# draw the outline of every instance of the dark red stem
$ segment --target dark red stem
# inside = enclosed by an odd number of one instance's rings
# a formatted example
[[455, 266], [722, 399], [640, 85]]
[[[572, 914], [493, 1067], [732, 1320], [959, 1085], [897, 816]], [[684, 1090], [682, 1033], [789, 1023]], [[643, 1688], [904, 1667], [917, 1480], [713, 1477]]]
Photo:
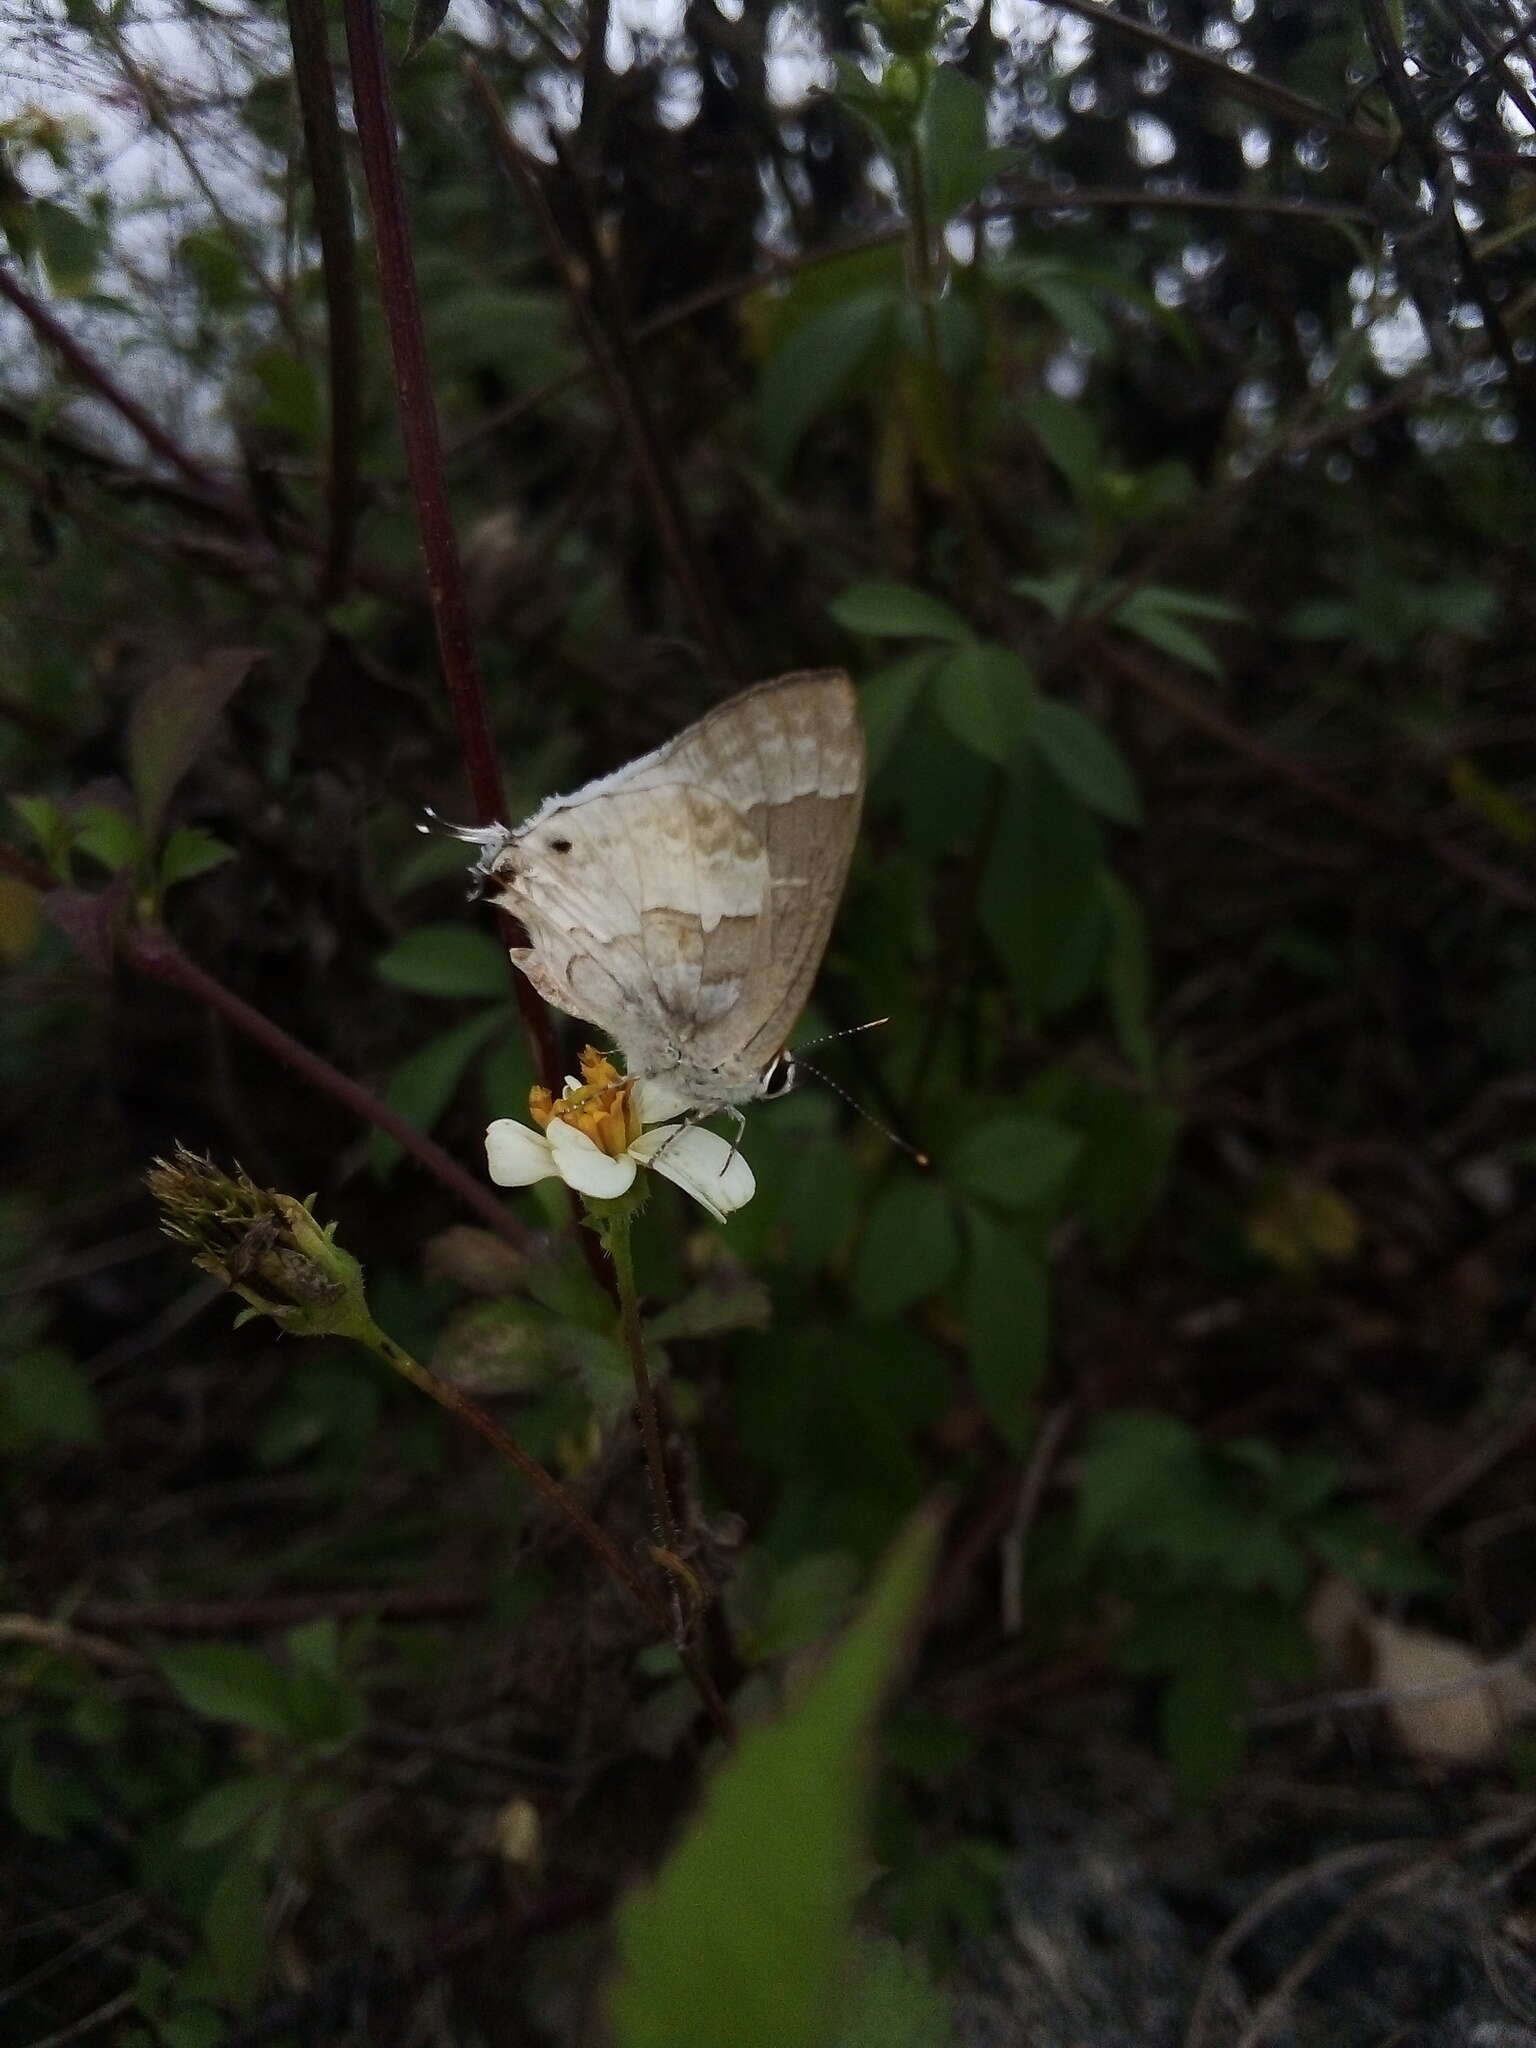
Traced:
[[[509, 821], [481, 674], [473, 642], [461, 563], [449, 504], [439, 422], [431, 380], [401, 174], [385, 48], [375, 0], [343, 0], [356, 124], [373, 218], [381, 294], [390, 342], [408, 473], [417, 514], [444, 679], [447, 686], [478, 823]], [[517, 1002], [542, 1083], [557, 1091], [562, 1083], [558, 1050], [547, 1012], [524, 975], [514, 974]], [[513, 920], [501, 919], [509, 945], [524, 942]]]
[[214, 474], [191, 455], [100, 366], [52, 313], [5, 264], [0, 264], [0, 293], [22, 314], [40, 340], [53, 349], [77, 382], [96, 393], [130, 425], [150, 449], [177, 470], [203, 496], [217, 503], [226, 513], [246, 523], [233, 496]]
[[319, 1090], [389, 1136], [493, 1230], [519, 1249], [527, 1249], [531, 1235], [481, 1182], [469, 1173], [442, 1147], [369, 1090], [349, 1078], [191, 960], [162, 927], [146, 926], [131, 931], [124, 940], [124, 956], [141, 972], [176, 987], [225, 1018], [238, 1031], [261, 1046]]

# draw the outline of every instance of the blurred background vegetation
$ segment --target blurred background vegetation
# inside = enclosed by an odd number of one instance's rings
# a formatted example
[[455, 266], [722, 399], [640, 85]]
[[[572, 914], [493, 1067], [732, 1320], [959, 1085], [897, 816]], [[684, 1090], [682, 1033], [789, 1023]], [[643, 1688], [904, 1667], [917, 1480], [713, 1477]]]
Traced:
[[[464, 769], [438, 667], [341, 28], [306, 0], [9, 0], [0, 88], [0, 647], [4, 1504], [5, 2039], [229, 2042], [827, 2042], [842, 1982], [845, 2042], [1024, 2041], [976, 2003], [1034, 1811], [1021, 1785], [1112, 1750], [1065, 1835], [1116, 1829], [1134, 1787], [1178, 1828], [1279, 1796], [1282, 1863], [1383, 1833], [1453, 1861], [1526, 1826], [1536, 1433], [1530, 1269], [1536, 1234], [1536, 590], [1530, 548], [1536, 433], [1536, 38], [1512, 0], [1171, 0], [849, 8], [824, 0], [469, 0], [385, 17], [404, 179], [468, 607], [513, 814], [656, 743], [742, 681], [841, 664], [859, 684], [872, 756], [866, 829], [804, 1040], [889, 1012], [889, 1027], [818, 1054], [838, 1083], [934, 1156], [928, 1175], [817, 1087], [750, 1118], [757, 1200], [718, 1230], [662, 1187], [637, 1241], [694, 1566], [721, 1589], [704, 1638], [743, 1724], [799, 1698], [619, 1944], [636, 1970], [606, 2021], [616, 1901], [664, 1855], [716, 1758], [674, 1656], [485, 1451], [357, 1351], [230, 1328], [229, 1302], [161, 1242], [142, 1173], [181, 1139], [338, 1219], [381, 1323], [497, 1415], [637, 1557], [649, 1536], [643, 1463], [608, 1305], [548, 1188], [474, 1212], [486, 1118], [520, 1114], [534, 1070], [489, 919], [463, 905], [463, 848], [416, 833], [423, 804], [465, 817]], [[750, 2032], [753, 1965], [710, 1945], [723, 1868], [783, 1904], [816, 1865], [827, 1926], [856, 1905], [860, 1947], [793, 1966], [795, 1906], [762, 1981], [797, 2006]], [[941, 1492], [947, 1513], [918, 1634], [871, 1751], [859, 1747], [920, 1571], [911, 1537], [843, 1650], [819, 1663], [913, 1511]], [[1251, 1899], [1221, 1857], [1187, 1920], [1196, 1958]], [[1499, 1982], [1536, 1987], [1508, 1876], [1492, 1897]], [[1192, 1969], [1148, 2043], [1212, 2021]], [[368, 1123], [380, 1101], [438, 1141], [436, 1156]]]

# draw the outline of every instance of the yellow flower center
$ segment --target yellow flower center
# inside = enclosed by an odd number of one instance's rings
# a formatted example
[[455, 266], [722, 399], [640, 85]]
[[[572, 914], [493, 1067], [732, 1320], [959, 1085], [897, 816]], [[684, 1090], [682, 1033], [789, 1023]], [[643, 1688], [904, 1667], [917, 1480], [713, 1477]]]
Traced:
[[542, 1132], [555, 1120], [579, 1129], [609, 1157], [623, 1157], [642, 1130], [641, 1118], [633, 1101], [634, 1083], [620, 1074], [606, 1057], [590, 1046], [582, 1050], [579, 1061], [584, 1085], [567, 1089], [558, 1100], [546, 1089], [537, 1086], [530, 1091], [529, 1108], [532, 1121]]

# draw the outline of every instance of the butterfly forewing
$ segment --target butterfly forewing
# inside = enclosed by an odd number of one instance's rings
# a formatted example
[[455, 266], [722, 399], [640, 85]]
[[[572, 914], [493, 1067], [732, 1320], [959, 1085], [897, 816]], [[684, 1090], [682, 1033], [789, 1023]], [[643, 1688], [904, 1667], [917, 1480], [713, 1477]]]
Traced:
[[525, 924], [531, 943], [518, 962], [548, 1000], [597, 1025], [621, 1045], [632, 1073], [690, 1072], [699, 1101], [740, 1097], [789, 1032], [810, 991], [835, 915], [857, 830], [864, 781], [864, 747], [853, 688], [841, 671], [796, 674], [756, 686], [716, 709], [656, 751], [565, 798], [555, 798], [513, 835], [490, 869], [493, 890]]

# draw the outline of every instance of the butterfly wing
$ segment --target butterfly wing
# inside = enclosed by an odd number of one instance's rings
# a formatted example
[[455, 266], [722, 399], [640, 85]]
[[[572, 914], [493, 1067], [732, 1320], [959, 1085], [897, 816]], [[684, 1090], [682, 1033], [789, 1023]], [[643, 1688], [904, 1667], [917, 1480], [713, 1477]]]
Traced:
[[853, 686], [838, 670], [790, 675], [742, 692], [656, 751], [567, 797], [552, 799], [511, 838], [491, 868], [492, 888], [528, 929], [530, 944], [518, 962], [547, 999], [600, 1027], [622, 1046], [632, 1072], [655, 1073], [682, 1062], [718, 1072], [729, 1090], [745, 1086], [783, 1041], [804, 1003], [828, 939], [856, 835], [864, 781], [864, 747]]

